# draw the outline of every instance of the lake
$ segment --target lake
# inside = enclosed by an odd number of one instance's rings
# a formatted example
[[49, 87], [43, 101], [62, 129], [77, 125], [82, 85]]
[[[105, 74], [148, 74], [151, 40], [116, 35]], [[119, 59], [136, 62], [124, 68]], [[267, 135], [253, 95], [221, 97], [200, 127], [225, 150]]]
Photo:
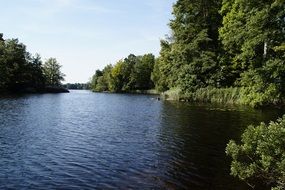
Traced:
[[157, 101], [155, 96], [139, 95], [93, 93], [88, 91], [72, 91], [68, 94], [48, 94], [13, 96], [0, 96], [0, 189], [191, 189], [195, 190], [202, 189], [249, 189], [244, 183], [230, 176], [230, 159], [225, 156], [225, 148], [229, 139], [238, 139], [247, 125], [276, 119], [285, 112], [281, 110], [255, 110], [244, 107], [234, 107], [202, 105], [195, 105], [186, 103]]

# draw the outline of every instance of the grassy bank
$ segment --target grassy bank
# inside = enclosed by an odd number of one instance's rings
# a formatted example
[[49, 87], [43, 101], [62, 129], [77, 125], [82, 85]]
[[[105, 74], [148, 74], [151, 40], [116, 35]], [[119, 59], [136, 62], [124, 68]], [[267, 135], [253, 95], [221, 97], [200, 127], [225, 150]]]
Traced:
[[101, 93], [99, 92], [106, 93], [119, 93], [134, 94], [138, 94], [153, 95], [160, 95], [160, 94], [157, 90], [153, 89], [149, 89], [151, 90], [135, 90], [122, 92], [118, 92], [104, 91], [100, 91], [92, 90], [92, 92], [94, 92]]
[[157, 90], [153, 89], [149, 89], [151, 90], [136, 90], [128, 92], [129, 93], [137, 94], [141, 94], [156, 95], [160, 95], [160, 94]]
[[195, 92], [191, 93], [184, 93], [179, 89], [172, 89], [165, 92], [161, 94], [162, 98], [165, 100], [183, 101], [196, 102], [211, 103], [236, 104], [240, 104], [240, 89], [238, 88], [220, 88], [222, 89], [213, 88], [207, 87], [209, 88], [203, 88], [199, 89]]
[[265, 93], [259, 92], [261, 93], [253, 93], [253, 90], [250, 88], [238, 87], [222, 88], [218, 88], [208, 87], [206, 88], [201, 88], [194, 92], [188, 93], [183, 93], [179, 88], [169, 90], [161, 94], [161, 98], [165, 100], [184, 101], [190, 102], [205, 103], [221, 104], [242, 105], [248, 105], [252, 107], [271, 106], [283, 106], [283, 100], [279, 98], [271, 96]]

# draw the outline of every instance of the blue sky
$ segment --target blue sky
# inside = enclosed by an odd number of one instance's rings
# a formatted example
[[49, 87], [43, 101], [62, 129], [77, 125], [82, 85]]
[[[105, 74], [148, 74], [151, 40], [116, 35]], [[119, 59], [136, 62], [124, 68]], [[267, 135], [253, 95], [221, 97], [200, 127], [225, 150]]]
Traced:
[[29, 52], [34, 53], [39, 53], [44, 60], [50, 57], [55, 57], [63, 66], [62, 70], [66, 75], [66, 82], [87, 82], [96, 69], [101, 69], [106, 65], [110, 63], [114, 64], [116, 61], [125, 57], [131, 53], [138, 55], [146, 53], [153, 53], [158, 56], [160, 46], [159, 42], [165, 35], [171, 33], [167, 25], [171, 17], [172, 6], [175, 0], [69, 0], [0, 0], [1, 5], [0, 18], [0, 33], [4, 33], [4, 38], [17, 38], [26, 45]]

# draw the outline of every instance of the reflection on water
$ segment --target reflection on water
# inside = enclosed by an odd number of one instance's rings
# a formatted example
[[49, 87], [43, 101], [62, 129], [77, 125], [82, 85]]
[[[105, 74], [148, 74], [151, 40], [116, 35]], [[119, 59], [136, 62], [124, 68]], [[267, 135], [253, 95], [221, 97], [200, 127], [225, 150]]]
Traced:
[[259, 111], [246, 108], [218, 107], [171, 102], [160, 102], [151, 96], [137, 95], [96, 94], [85, 91], [73, 91], [69, 94], [51, 94], [4, 97], [0, 97], [0, 189], [8, 188], [17, 189], [59, 189], [63, 188], [68, 189], [114, 189], [216, 189], [249, 189], [246, 185], [229, 176], [229, 161], [224, 152], [225, 147], [229, 139], [238, 139], [244, 128], [249, 124], [256, 124], [262, 121], [274, 120], [282, 114], [282, 110], [267, 110]]

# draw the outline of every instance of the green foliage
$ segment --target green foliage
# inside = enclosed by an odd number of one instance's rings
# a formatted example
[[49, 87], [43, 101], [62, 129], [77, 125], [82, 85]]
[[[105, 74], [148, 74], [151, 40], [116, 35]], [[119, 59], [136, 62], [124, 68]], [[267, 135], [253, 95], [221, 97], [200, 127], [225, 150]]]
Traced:
[[215, 103], [224, 104], [239, 104], [241, 95], [240, 88], [233, 87], [227, 88], [219, 88], [207, 87], [205, 88], [201, 88], [196, 91], [193, 93], [186, 94], [192, 101], [197, 102]]
[[167, 100], [172, 100], [177, 101], [181, 100], [183, 95], [181, 89], [177, 88], [173, 88], [171, 89], [166, 91], [161, 94], [162, 99]]
[[174, 88], [178, 88], [182, 90], [182, 93], [187, 93], [194, 92], [200, 88], [204, 88], [208, 86], [220, 86], [225, 83], [226, 79], [223, 79], [223, 83], [219, 82], [224, 75], [219, 68], [220, 63], [218, 58], [221, 51], [218, 35], [218, 29], [220, 26], [222, 20], [219, 11], [221, 4], [221, 0], [207, 1], [202, 1], [178, 0], [173, 7], [173, 13], [174, 19], [170, 21], [170, 27], [172, 31], [172, 36], [167, 39], [161, 41], [161, 47], [160, 56], [156, 62], [152, 76], [154, 82], [157, 90], [162, 91]]
[[285, 121], [285, 115], [283, 118], [276, 121], [278, 122], [271, 122], [268, 127], [266, 124], [262, 123], [258, 126], [249, 126], [245, 131], [242, 136], [241, 143], [240, 145], [231, 140], [227, 146], [226, 151], [227, 155], [231, 156], [233, 160], [231, 166], [231, 175], [238, 177], [242, 180], [245, 180], [249, 183], [253, 183], [257, 179], [260, 181], [265, 183], [273, 189], [285, 189]]
[[102, 70], [103, 71], [97, 70], [92, 79], [91, 84], [92, 90], [100, 92], [104, 91], [119, 92], [133, 92], [137, 90], [147, 90], [153, 88], [153, 84], [151, 80], [151, 75], [154, 66], [155, 58], [152, 54], [146, 54], [142, 56], [136, 56], [131, 53], [128, 57], [123, 60], [118, 61], [114, 66], [109, 65]]
[[91, 86], [91, 89], [95, 90], [98, 83], [98, 78], [102, 76], [103, 76], [103, 72], [99, 70], [96, 70], [94, 76], [93, 74], [92, 78], [90, 82]]
[[[178, 0], [173, 7], [173, 13], [174, 19], [170, 21], [171, 35], [167, 40], [162, 40], [160, 55], [156, 61], [152, 75], [152, 79], [157, 90], [166, 94], [175, 94], [176, 99], [184, 99], [210, 102], [233, 103], [247, 104], [255, 107], [272, 104], [284, 104], [285, 72], [285, 5], [284, 0], [275, 0], [271, 1], [259, 0], [248, 1], [244, 0], [218, 0], [212, 1], [198, 0], [194, 1], [186, 0]], [[233, 99], [231, 95], [232, 91], [237, 92]], [[172, 89], [179, 89], [178, 95], [172, 92], [177, 90]]]
[[284, 103], [284, 91], [285, 73], [284, 60], [269, 60], [263, 67], [253, 70], [249, 70], [243, 73], [240, 83], [243, 87], [243, 92], [242, 90], [243, 98], [243, 102], [250, 105], [255, 106], [259, 106], [271, 104], [275, 104], [275, 105]]
[[277, 46], [280, 46], [285, 41], [284, 28], [284, 18], [285, 12], [284, 5], [284, 1], [274, 0], [276, 1], [256, 0], [252, 1], [238, 0], [223, 0], [223, 5], [221, 9], [221, 13], [223, 16], [223, 27], [219, 28], [220, 33], [220, 37], [224, 46], [231, 58], [231, 62], [239, 73], [251, 69], [262, 67], [263, 63], [277, 56], [276, 52], [272, 50]]
[[111, 71], [111, 75], [110, 86], [110, 91], [115, 92], [123, 91], [122, 90], [127, 81], [125, 80], [129, 78], [124, 78], [125, 75], [126, 77], [126, 69], [123, 67], [127, 65], [124, 65], [124, 61], [120, 60], [120, 61], [116, 63], [116, 64]]
[[132, 79], [134, 82], [134, 89], [137, 90], [146, 90], [154, 87], [153, 83], [151, 80], [151, 74], [153, 70], [155, 61], [155, 59], [154, 55], [150, 54], [146, 54], [141, 57], [139, 57], [139, 59], [134, 66], [132, 75]]
[[19, 43], [17, 39], [13, 39], [11, 40], [1, 41], [1, 53], [0, 57], [1, 73], [2, 77], [1, 78], [1, 84], [2, 88], [8, 88], [12, 90], [27, 83], [28, 82], [27, 70], [29, 69], [29, 65], [26, 59], [26, 54], [27, 54], [25, 45], [23, 44]]
[[61, 81], [63, 81], [65, 76], [60, 70], [62, 66], [59, 64], [55, 58], [50, 58], [44, 63], [43, 68], [43, 72], [45, 79], [46, 85], [48, 86], [52, 86], [56, 87], [61, 85]]
[[0, 89], [8, 90], [13, 91], [23, 91], [29, 89], [40, 90], [44, 88], [44, 79], [42, 69], [42, 63], [41, 58], [37, 53], [34, 57], [28, 52], [26, 50], [26, 46], [18, 41], [17, 39], [12, 39], [4, 40], [2, 33], [0, 36]]
[[174, 84], [171, 84], [175, 81], [171, 81], [172, 77], [169, 76], [171, 76], [170, 73], [172, 65], [171, 64], [172, 60], [171, 49], [171, 45], [169, 42], [161, 40], [161, 47], [160, 56], [155, 62], [152, 74], [151, 73], [151, 78], [155, 85], [156, 89], [160, 92], [162, 92], [168, 90]]
[[241, 99], [242, 95], [241, 92], [241, 88], [234, 87], [228, 88], [221, 88], [208, 87], [204, 88], [200, 88], [194, 92], [190, 92], [186, 93], [182, 92], [182, 90], [178, 88], [172, 89], [162, 93], [162, 97], [165, 99], [170, 100], [176, 100], [193, 102], [208, 103], [230, 104], [241, 104], [243, 103]]
[[107, 65], [102, 71], [98, 70], [97, 70], [95, 74], [92, 78], [91, 86], [92, 90], [97, 92], [108, 91], [110, 88], [110, 86], [111, 72], [113, 68], [112, 65]]
[[[3, 40], [3, 34], [0, 34], [0, 90], [5, 90], [21, 92], [34, 92], [45, 91], [46, 85], [50, 85], [51, 81], [48, 75], [47, 69], [47, 65], [43, 66], [41, 58], [39, 54], [33, 55], [26, 51], [26, 46], [18, 41], [18, 39], [11, 39]], [[49, 73], [50, 75], [54, 75], [56, 79], [52, 79], [52, 82], [56, 83], [58, 86], [64, 75], [60, 72], [60, 68], [59, 64], [54, 73]], [[51, 62], [57, 61], [52, 59]]]

